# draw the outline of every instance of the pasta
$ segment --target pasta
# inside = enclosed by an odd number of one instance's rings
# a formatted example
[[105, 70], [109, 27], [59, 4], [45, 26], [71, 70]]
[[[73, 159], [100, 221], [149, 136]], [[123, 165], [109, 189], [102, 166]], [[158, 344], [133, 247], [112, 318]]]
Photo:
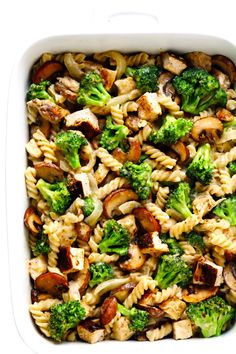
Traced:
[[[27, 264], [32, 287], [29, 311], [36, 326], [43, 335], [53, 341], [83, 341], [94, 343], [103, 340], [142, 340], [155, 341], [167, 337], [182, 339], [203, 336], [195, 323], [190, 320], [188, 312], [189, 298], [198, 294], [210, 297], [218, 295], [231, 306], [236, 306], [235, 288], [226, 280], [225, 273], [234, 261], [236, 253], [236, 227], [230, 217], [215, 211], [225, 199], [235, 198], [236, 178], [231, 164], [236, 162], [235, 132], [228, 134], [229, 122], [235, 122], [236, 112], [236, 92], [230, 79], [220, 85], [225, 85], [225, 103], [210, 105], [208, 101], [198, 110], [188, 109], [183, 95], [176, 86], [177, 76], [194, 65], [184, 57], [169, 52], [150, 54], [145, 52], [122, 53], [114, 49], [99, 53], [86, 54], [79, 52], [53, 53], [43, 53], [31, 70], [31, 84], [26, 94], [26, 118], [29, 128], [29, 139], [25, 146], [28, 160], [24, 176], [29, 204], [24, 214], [24, 218], [30, 254]], [[57, 337], [53, 331], [51, 320], [55, 309], [61, 308], [62, 320], [69, 323], [70, 317], [62, 314], [72, 305], [84, 310], [82, 316]], [[210, 151], [211, 167], [191, 175], [189, 171], [190, 165], [205, 144]], [[145, 312], [146, 321], [138, 331], [133, 324], [128, 310]], [[178, 269], [180, 263], [184, 268], [184, 281], [180, 280], [183, 272]], [[222, 332], [230, 328], [232, 320], [224, 326]], [[188, 335], [182, 330], [184, 325], [188, 326]], [[199, 51], [190, 54], [199, 56]], [[176, 270], [177, 276], [171, 278]]]

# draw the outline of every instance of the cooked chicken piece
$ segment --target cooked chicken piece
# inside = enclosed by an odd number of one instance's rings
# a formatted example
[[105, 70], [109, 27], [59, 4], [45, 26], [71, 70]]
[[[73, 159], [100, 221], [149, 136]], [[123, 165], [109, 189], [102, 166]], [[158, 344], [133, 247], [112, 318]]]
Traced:
[[136, 224], [134, 215], [128, 215], [124, 217], [123, 218], [118, 220], [119, 225], [120, 224], [128, 230], [131, 237], [135, 237], [137, 233], [137, 226]]
[[57, 82], [55, 84], [55, 91], [59, 93], [61, 95], [66, 99], [72, 103], [76, 103], [76, 100], [78, 95], [79, 87], [79, 83], [75, 80], [69, 77], [59, 77]]
[[90, 267], [88, 259], [85, 256], [84, 261], [84, 265], [83, 269], [78, 272], [73, 274], [73, 280], [76, 285], [77, 289], [82, 297], [83, 293], [84, 294], [88, 286], [90, 279], [90, 274], [89, 267]]
[[114, 84], [115, 84], [118, 89], [118, 95], [121, 95], [126, 94], [135, 89], [136, 88], [136, 84], [132, 77], [128, 77], [123, 79], [117, 80], [116, 80]]
[[113, 85], [114, 82], [117, 74], [117, 72], [116, 70], [112, 70], [105, 68], [102, 67], [100, 70], [100, 72], [101, 76], [104, 81], [104, 85], [105, 89], [109, 91]]
[[173, 335], [174, 339], [186, 339], [192, 337], [193, 333], [192, 330], [191, 321], [188, 319], [184, 319], [186, 320], [182, 320], [175, 322], [173, 322]]
[[192, 66], [196, 67], [201, 68], [209, 72], [211, 71], [212, 61], [210, 56], [204, 52], [194, 51], [195, 52], [191, 52], [187, 53], [185, 57], [190, 64]]
[[134, 332], [130, 330], [129, 325], [129, 320], [125, 317], [120, 317], [114, 324], [113, 329], [112, 338], [119, 341], [125, 341], [131, 338], [134, 333]]
[[220, 85], [222, 89], [226, 90], [230, 88], [231, 84], [231, 82], [228, 76], [229, 75], [227, 75], [221, 71], [215, 68], [213, 68], [212, 72], [213, 74], [219, 82]]
[[51, 101], [46, 99], [47, 100], [41, 100], [36, 98], [28, 102], [26, 106], [37, 109], [38, 112], [42, 118], [54, 124], [58, 124], [61, 120], [70, 114], [70, 112]]
[[92, 230], [90, 226], [84, 222], [80, 222], [76, 224], [75, 223], [75, 228], [77, 235], [77, 239], [86, 242], [88, 242], [90, 237], [92, 233]]
[[158, 235], [158, 232], [156, 231], [154, 232], [147, 233], [143, 235], [140, 235], [138, 239], [138, 244], [143, 254], [149, 254], [153, 256], [158, 256], [169, 251], [167, 244], [163, 243], [162, 242]]
[[58, 265], [61, 271], [62, 272], [67, 274], [68, 273], [76, 272], [83, 269], [84, 267], [84, 249], [80, 248], [76, 248], [69, 246], [65, 247], [61, 247], [58, 256]]
[[176, 297], [173, 297], [161, 303], [159, 306], [165, 313], [168, 317], [174, 320], [178, 320], [182, 315], [186, 308], [186, 303]]
[[83, 320], [85, 321], [81, 321], [77, 327], [77, 331], [80, 338], [85, 341], [91, 344], [97, 343], [98, 342], [104, 340], [105, 333], [105, 329], [100, 328], [100, 326], [95, 321], [89, 320]]
[[179, 75], [187, 66], [183, 59], [181, 59], [177, 57], [173, 54], [169, 54], [168, 52], [165, 52], [161, 54], [163, 65], [164, 69], [165, 69], [176, 75]]
[[222, 283], [223, 279], [223, 267], [219, 266], [203, 257], [201, 257], [198, 261], [194, 274], [193, 279], [193, 283], [196, 284], [204, 284], [210, 286], [214, 286], [214, 287], [218, 286]]
[[45, 257], [42, 255], [40, 255], [36, 257], [29, 260], [28, 263], [28, 267], [31, 278], [35, 280], [38, 276], [42, 274], [47, 272], [47, 263]]
[[68, 76], [64, 76], [66, 77], [59, 77], [57, 78], [58, 82], [62, 84], [63, 86], [69, 90], [74, 92], [77, 93], [78, 93], [80, 86], [79, 82], [75, 80]]
[[150, 121], [157, 119], [159, 115], [161, 115], [162, 112], [161, 107], [158, 102], [158, 98], [156, 93], [151, 93], [147, 92], [141, 96], [137, 101], [138, 107], [138, 117], [143, 120]]
[[[210, 192], [205, 192], [198, 194], [198, 195], [194, 200], [192, 205], [194, 213], [201, 216], [202, 217], [214, 208], [219, 202], [214, 200], [210, 194], [208, 193]], [[220, 201], [221, 203], [221, 200]]]
[[69, 128], [79, 128], [85, 135], [85, 136], [89, 139], [100, 133], [100, 130], [97, 117], [93, 114], [89, 108], [85, 108], [87, 109], [80, 110], [66, 116], [65, 120], [66, 122], [66, 126]]

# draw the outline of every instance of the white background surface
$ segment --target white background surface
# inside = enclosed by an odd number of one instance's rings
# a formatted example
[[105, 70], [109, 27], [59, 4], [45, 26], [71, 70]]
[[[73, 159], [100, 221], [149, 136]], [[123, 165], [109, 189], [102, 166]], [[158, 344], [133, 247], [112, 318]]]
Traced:
[[[4, 194], [5, 190], [4, 167], [4, 160], [5, 130], [7, 103], [7, 94], [11, 70], [14, 63], [24, 49], [31, 43], [37, 39], [55, 34], [92, 33], [108, 31], [117, 32], [155, 32], [191, 32], [212, 34], [227, 38], [236, 43], [236, 4], [234, 0], [208, 1], [174, 0], [150, 1], [146, 0], [138, 4], [138, 0], [112, 0], [108, 1], [100, 0], [93, 1], [79, 0], [46, 0], [31, 1], [25, 0], [6, 0], [1, 2], [0, 33], [1, 44], [0, 65], [0, 113], [0, 164], [1, 168], [0, 175], [0, 248], [1, 289], [0, 294], [1, 313], [0, 330], [1, 352], [6, 354], [15, 352], [27, 354], [32, 353], [21, 340], [15, 327], [11, 306], [8, 270], [7, 238], [5, 218], [5, 205]], [[138, 16], [129, 17], [125, 14], [122, 19], [115, 16], [109, 20], [109, 16], [114, 13], [140, 12], [151, 13], [153, 17], [143, 19]], [[14, 284], [13, 291], [17, 291], [17, 284]], [[17, 233], [17, 226], [15, 237], [23, 237]], [[220, 353], [225, 349], [219, 348]], [[218, 353], [216, 348], [213, 353]], [[14, 214], [11, 221], [14, 222]], [[157, 24], [154, 17], [158, 19]], [[210, 347], [207, 351], [211, 353]]]

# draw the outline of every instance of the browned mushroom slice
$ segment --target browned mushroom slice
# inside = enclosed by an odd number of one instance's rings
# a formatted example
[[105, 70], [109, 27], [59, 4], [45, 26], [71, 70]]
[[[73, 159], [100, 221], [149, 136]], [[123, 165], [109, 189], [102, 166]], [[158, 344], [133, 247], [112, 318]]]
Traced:
[[222, 108], [218, 110], [216, 114], [216, 117], [220, 120], [224, 122], [228, 122], [233, 120], [234, 118], [233, 114], [228, 110], [224, 108]]
[[163, 243], [162, 242], [158, 235], [158, 232], [154, 231], [156, 232], [147, 233], [143, 235], [139, 235], [138, 240], [138, 244], [142, 253], [147, 254], [153, 255], [154, 256], [158, 256], [169, 251], [167, 244]]
[[165, 69], [169, 71], [175, 75], [179, 75], [187, 66], [183, 58], [179, 58], [173, 54], [169, 54], [168, 52], [164, 52], [160, 54], [162, 59], [164, 69]]
[[89, 108], [87, 108], [82, 110], [74, 112], [71, 114], [67, 115], [65, 119], [67, 128], [79, 128], [84, 134], [88, 139], [92, 138], [100, 133], [100, 129], [98, 124], [98, 120], [96, 116], [91, 112]]
[[138, 246], [134, 244], [130, 244], [128, 255], [129, 258], [123, 262], [120, 262], [119, 264], [120, 268], [124, 270], [131, 271], [139, 270], [143, 265], [145, 263], [146, 257], [141, 251]]
[[113, 296], [109, 296], [111, 297], [106, 298], [103, 303], [101, 307], [100, 321], [103, 326], [107, 325], [115, 316], [117, 311], [117, 299]]
[[68, 273], [77, 272], [78, 270], [82, 270], [84, 266], [84, 250], [80, 248], [76, 248], [69, 246], [65, 246], [67, 247], [61, 247], [58, 256], [58, 266], [61, 271], [61, 272]]
[[133, 213], [135, 217], [138, 221], [143, 229], [144, 230], [147, 232], [153, 232], [155, 231], [160, 232], [161, 230], [160, 224], [159, 223], [154, 217], [151, 212], [149, 212], [146, 208], [142, 207], [140, 207], [133, 210]]
[[52, 272], [48, 272], [38, 276], [35, 280], [35, 287], [37, 290], [41, 292], [45, 292], [55, 297], [61, 297], [62, 293], [67, 291], [68, 289], [68, 282], [65, 276]]
[[112, 151], [112, 155], [115, 159], [123, 164], [127, 161], [127, 155], [121, 148], [117, 148]]
[[125, 121], [125, 124], [130, 130], [134, 132], [138, 132], [140, 129], [146, 125], [146, 121], [143, 120], [136, 116], [130, 115], [130, 117], [129, 115]]
[[104, 85], [105, 89], [109, 91], [113, 85], [116, 78], [117, 72], [118, 71], [111, 70], [106, 68], [102, 68], [100, 71], [101, 76], [104, 82]]
[[59, 62], [52, 60], [54, 61], [48, 61], [46, 62], [36, 70], [32, 78], [32, 82], [35, 84], [39, 84], [42, 80], [47, 80], [54, 74], [59, 72], [63, 70], [63, 65]]
[[31, 206], [26, 209], [24, 216], [24, 223], [28, 230], [34, 234], [38, 234], [40, 232], [42, 224], [43, 224], [40, 218], [36, 213], [36, 209], [35, 208]]
[[225, 90], [229, 89], [231, 85], [230, 79], [229, 79], [228, 75], [224, 74], [223, 72], [215, 68], [213, 68], [212, 71], [212, 73], [219, 82], [221, 88]]
[[234, 291], [236, 291], [236, 264], [235, 262], [231, 262], [225, 266], [224, 269], [223, 273], [225, 282], [229, 288], [233, 290]]
[[127, 283], [115, 289], [111, 292], [111, 295], [115, 296], [118, 300], [118, 301], [123, 302], [135, 287], [136, 285], [136, 283], [132, 282], [128, 283]]
[[232, 83], [236, 82], [236, 67], [232, 60], [225, 56], [221, 55], [216, 55], [212, 56], [212, 65], [219, 69], [228, 76], [231, 82]]
[[189, 158], [190, 154], [188, 149], [181, 140], [176, 143], [171, 145], [171, 149], [175, 152], [176, 152], [179, 157], [180, 162], [186, 162]]
[[159, 88], [160, 92], [167, 96], [174, 98], [176, 91], [174, 87], [171, 82], [174, 76], [172, 73], [168, 72], [164, 72], [160, 74], [158, 82], [159, 82]]
[[58, 124], [65, 116], [69, 115], [70, 112], [66, 109], [63, 108], [51, 101], [46, 99], [47, 100], [41, 100], [37, 98], [31, 101], [30, 100], [30, 105], [38, 110], [39, 113], [42, 118], [52, 123], [53, 124]]
[[124, 189], [119, 189], [113, 192], [105, 198], [103, 205], [104, 205], [104, 214], [106, 218], [112, 218], [115, 213], [115, 210], [122, 204], [128, 201], [134, 200], [136, 201], [138, 200], [138, 196], [133, 190], [129, 189], [126, 189], [122, 188]]
[[43, 179], [48, 182], [51, 183], [63, 180], [64, 176], [63, 170], [62, 170], [56, 165], [52, 163], [41, 162], [35, 165], [35, 167], [36, 173], [38, 177]]
[[80, 222], [75, 224], [75, 228], [77, 235], [78, 240], [79, 240], [83, 241], [88, 242], [91, 235], [92, 234], [92, 230], [90, 226], [84, 222]]
[[89, 262], [87, 258], [85, 256], [84, 261], [84, 265], [83, 269], [75, 273], [73, 273], [70, 275], [72, 278], [76, 283], [81, 296], [84, 295], [85, 292], [88, 286], [90, 279]]
[[189, 303], [195, 303], [200, 302], [209, 298], [215, 295], [216, 295], [217, 291], [218, 291], [218, 287], [207, 287], [195, 286], [193, 290], [193, 293], [188, 293], [183, 295], [183, 300]]
[[209, 72], [211, 71], [212, 63], [211, 56], [203, 52], [197, 51], [193, 51], [195, 52], [190, 52], [185, 55], [185, 57], [191, 66], [201, 68]]
[[157, 307], [151, 306], [144, 306], [139, 304], [138, 307], [139, 308], [143, 310], [147, 311], [150, 317], [156, 319], [160, 319], [164, 317], [165, 312], [161, 309]]
[[31, 132], [32, 136], [38, 129], [44, 134], [47, 139], [50, 137], [51, 130], [51, 126], [50, 122], [44, 119], [38, 117], [36, 123], [31, 125], [30, 130], [31, 128]]
[[119, 161], [119, 162], [124, 163], [127, 161], [135, 162], [137, 163], [140, 159], [141, 153], [141, 149], [139, 141], [135, 138], [128, 138], [128, 140], [130, 147], [129, 151], [127, 153], [123, 152], [120, 148], [116, 148], [112, 153], [113, 157]]
[[97, 321], [95, 320], [91, 320], [87, 319], [85, 320], [80, 322], [78, 326], [77, 327], [77, 331], [80, 338], [85, 341], [91, 344], [98, 342], [103, 340], [105, 335], [105, 330], [101, 328], [101, 327]]
[[39, 300], [39, 291], [35, 289], [31, 289], [31, 303], [38, 302]]
[[194, 140], [200, 142], [208, 142], [213, 143], [217, 141], [221, 136], [223, 132], [223, 126], [222, 122], [218, 119], [214, 117], [206, 117], [195, 122], [192, 129], [191, 134]]
[[219, 286], [222, 282], [222, 276], [223, 268], [208, 260], [203, 257], [202, 257], [198, 260], [197, 264], [193, 277], [193, 283], [196, 284], [204, 284], [210, 286]]

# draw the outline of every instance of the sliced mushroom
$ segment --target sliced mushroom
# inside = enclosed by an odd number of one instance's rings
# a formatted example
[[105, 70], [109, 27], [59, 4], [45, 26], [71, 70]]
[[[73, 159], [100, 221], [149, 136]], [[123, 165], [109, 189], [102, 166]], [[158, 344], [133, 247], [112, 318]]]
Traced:
[[173, 98], [175, 97], [176, 91], [173, 85], [172, 84], [172, 80], [174, 76], [173, 74], [168, 71], [169, 72], [164, 72], [160, 74], [158, 82], [159, 82], [159, 89], [161, 93], [167, 96], [169, 96]]
[[193, 292], [192, 293], [188, 293], [183, 295], [183, 300], [189, 303], [195, 303], [200, 302], [209, 298], [215, 295], [216, 295], [217, 291], [218, 291], [218, 287], [205, 287], [197, 286], [197, 285], [193, 288]]
[[51, 126], [50, 122], [46, 120], [41, 118], [37, 118], [36, 124], [32, 124], [30, 128], [31, 130], [31, 135], [33, 135], [38, 129], [44, 134], [47, 139], [50, 137], [51, 131]]
[[113, 192], [105, 198], [104, 203], [104, 214], [106, 218], [112, 218], [115, 213], [116, 209], [122, 204], [128, 201], [133, 200], [138, 200], [138, 196], [133, 190], [129, 189], [126, 189], [122, 188], [124, 189], [119, 189]]
[[129, 151], [127, 153], [123, 152], [120, 148], [116, 148], [112, 153], [113, 157], [119, 161], [119, 162], [124, 163], [127, 161], [130, 161], [136, 163], [140, 160], [141, 152], [141, 147], [139, 141], [135, 138], [131, 138], [131, 136], [128, 140], [130, 147]]
[[138, 307], [139, 308], [142, 310], [144, 310], [148, 313], [150, 317], [156, 319], [160, 319], [164, 317], [165, 312], [161, 309], [157, 307], [151, 306], [144, 306], [139, 304]]
[[117, 311], [117, 300], [114, 296], [110, 296], [105, 299], [101, 307], [100, 320], [102, 325], [104, 326], [108, 324], [115, 316]]
[[36, 213], [36, 209], [35, 208], [31, 206], [26, 209], [24, 216], [24, 223], [27, 228], [30, 232], [34, 234], [38, 234], [40, 231], [43, 223], [40, 218]]
[[43, 292], [45, 292], [55, 297], [61, 297], [62, 293], [67, 291], [68, 289], [68, 282], [65, 276], [52, 272], [48, 272], [38, 276], [35, 280], [35, 287], [38, 291]]
[[136, 116], [130, 115], [130, 117], [129, 115], [125, 121], [125, 124], [131, 131], [136, 132], [137, 132], [142, 128], [147, 125], [147, 121], [145, 120], [143, 120]]
[[87, 258], [85, 256], [84, 261], [84, 265], [83, 269], [71, 275], [74, 281], [75, 281], [81, 296], [84, 295], [85, 292], [88, 286], [90, 279], [89, 262]]
[[65, 273], [69, 273], [76, 272], [83, 269], [84, 265], [84, 249], [80, 248], [76, 248], [69, 246], [65, 246], [67, 247], [61, 247], [58, 256], [58, 266], [61, 272]]
[[154, 217], [151, 212], [149, 212], [146, 208], [142, 207], [140, 207], [133, 210], [133, 213], [136, 219], [137, 219], [144, 231], [149, 232], [153, 232], [155, 231], [160, 232], [161, 230], [160, 224], [159, 223]]
[[37, 177], [41, 178], [50, 183], [56, 182], [58, 181], [62, 181], [64, 177], [64, 174], [62, 170], [56, 165], [52, 163], [41, 162], [35, 165], [35, 167]]
[[112, 70], [105, 68], [102, 67], [102, 69], [100, 71], [101, 76], [104, 82], [104, 86], [107, 91], [109, 91], [112, 87], [116, 78], [117, 72], [116, 70]]
[[134, 244], [130, 244], [128, 255], [129, 258], [123, 262], [120, 262], [119, 264], [120, 268], [124, 270], [131, 271], [139, 270], [143, 265], [145, 263], [146, 257], [141, 251], [138, 246]]
[[230, 78], [231, 83], [232, 83], [236, 82], [236, 67], [232, 60], [225, 56], [221, 55], [216, 55], [212, 56], [212, 65], [218, 68]]
[[191, 66], [201, 68], [209, 72], [211, 71], [212, 63], [212, 61], [211, 56], [203, 52], [197, 51], [193, 51], [195, 52], [190, 52], [185, 55], [185, 57]]
[[55, 73], [58, 73], [62, 71], [63, 69], [63, 65], [59, 62], [52, 60], [53, 61], [48, 61], [46, 62], [36, 70], [34, 74], [33, 73], [32, 82], [35, 84], [39, 84], [41, 81], [50, 79]]
[[88, 242], [91, 235], [92, 234], [92, 230], [90, 226], [84, 222], [80, 222], [75, 224], [75, 228], [77, 235], [78, 240], [85, 241], [83, 242]]
[[93, 320], [86, 319], [86, 320], [80, 322], [77, 327], [77, 331], [80, 338], [85, 341], [91, 344], [104, 340], [105, 333], [105, 329], [102, 329], [100, 325], [97, 321]]
[[224, 269], [223, 273], [225, 282], [231, 290], [236, 291], [236, 263], [234, 262], [229, 262], [224, 268]]
[[234, 118], [234, 117], [232, 113], [228, 110], [224, 108], [222, 108], [218, 110], [216, 114], [216, 117], [220, 120], [224, 122], [229, 122], [235, 119]]
[[179, 158], [180, 162], [186, 162], [189, 158], [190, 154], [188, 149], [182, 141], [178, 141], [177, 143], [171, 145], [171, 149], [175, 152], [176, 152]]
[[162, 242], [158, 235], [158, 232], [154, 231], [156, 232], [147, 233], [143, 235], [139, 235], [138, 239], [137, 240], [139, 246], [142, 253], [147, 254], [149, 254], [153, 256], [159, 256], [169, 251], [167, 244], [163, 243]]
[[165, 69], [169, 71], [175, 75], [179, 75], [187, 66], [183, 58], [180, 58], [171, 53], [170, 55], [168, 52], [164, 52], [160, 54], [162, 59], [164, 69]]
[[116, 297], [117, 298], [119, 302], [123, 302], [135, 287], [136, 285], [136, 283], [132, 282], [125, 284], [117, 288], [111, 292], [111, 295]]
[[87, 108], [82, 110], [74, 112], [71, 114], [67, 115], [65, 119], [66, 125], [69, 128], [79, 128], [89, 140], [100, 133], [100, 130], [97, 117], [93, 114], [89, 108]]
[[194, 140], [200, 142], [208, 142], [213, 143], [220, 139], [221, 136], [224, 128], [222, 122], [218, 119], [214, 117], [206, 117], [195, 122], [192, 128], [191, 134]]
[[230, 79], [229, 79], [228, 75], [225, 74], [221, 71], [215, 68], [213, 68], [212, 71], [213, 76], [218, 80], [221, 88], [225, 90], [229, 89], [231, 85]]
[[58, 124], [65, 116], [69, 115], [70, 112], [66, 109], [65, 109], [51, 101], [46, 99], [45, 100], [37, 99], [37, 98], [28, 102], [28, 104], [36, 109], [42, 118], [52, 123], [53, 124]]

